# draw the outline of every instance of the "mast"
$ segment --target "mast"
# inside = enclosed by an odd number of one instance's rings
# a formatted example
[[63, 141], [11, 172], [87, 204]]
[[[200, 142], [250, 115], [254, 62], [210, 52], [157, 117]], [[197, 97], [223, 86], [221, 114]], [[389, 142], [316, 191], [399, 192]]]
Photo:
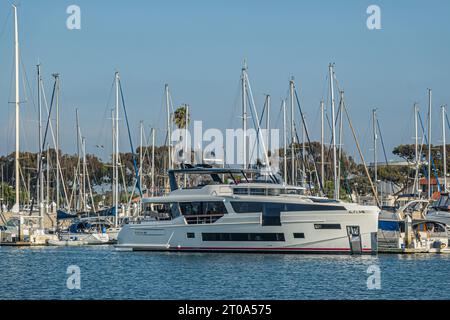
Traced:
[[333, 155], [333, 162], [334, 184], [334, 198], [335, 200], [339, 200], [339, 188], [338, 183], [339, 177], [337, 176], [336, 149], [336, 139], [335, 116], [335, 109], [334, 86], [334, 81], [333, 64], [329, 63], [329, 77], [330, 85], [331, 101], [332, 123], [332, 133]]
[[431, 107], [432, 89], [428, 89], [428, 198], [431, 198], [432, 193], [431, 192], [431, 126], [432, 106]]
[[[189, 121], [189, 105], [187, 104], [185, 104], [185, 158], [184, 156], [185, 163], [190, 163], [190, 159], [188, 147], [188, 139]], [[186, 178], [186, 175], [185, 176]]]
[[18, 28], [17, 7], [12, 4], [14, 12], [14, 37], [15, 59], [15, 203], [12, 209], [12, 212], [19, 213], [20, 209], [20, 175], [19, 171], [20, 143], [20, 103], [19, 80], [19, 45]]
[[444, 192], [447, 192], [447, 180], [446, 153], [446, 138], [445, 121], [446, 109], [445, 111], [446, 106], [444, 105], [441, 106], [442, 114], [442, 127], [443, 147], [443, 164], [444, 184]]
[[154, 164], [155, 166], [155, 128], [152, 128], [152, 160], [151, 177], [152, 195], [152, 196], [154, 195], [155, 187], [155, 181], [154, 177], [155, 171]]
[[415, 131], [415, 172], [414, 187], [415, 185], [414, 192], [418, 195], [419, 193], [419, 185], [418, 181], [419, 167], [420, 160], [418, 146], [418, 113], [419, 111], [418, 106], [415, 102], [414, 107], [414, 111]]
[[[81, 134], [79, 122], [79, 120], [78, 107], [76, 110], [76, 120], [77, 140], [77, 148], [78, 164], [80, 163], [81, 159], [81, 144], [80, 140]], [[79, 187], [79, 198], [78, 196], [79, 209], [83, 211], [82, 206], [83, 201], [82, 200], [83, 198], [82, 179], [79, 179], [78, 183]], [[79, 172], [75, 172], [77, 173], [75, 174], [79, 176]], [[79, 165], [77, 165], [78, 169], [77, 170], [79, 169]]]
[[84, 211], [88, 211], [87, 209], [87, 205], [86, 186], [86, 154], [85, 147], [86, 145], [85, 141], [85, 137], [82, 137], [82, 162], [83, 167], [82, 170], [82, 179], [83, 199], [83, 209]]
[[[306, 179], [306, 149], [305, 138], [306, 132], [305, 134], [306, 129], [302, 120], [302, 186], [305, 187]], [[304, 120], [306, 117], [304, 114], [303, 116]]]
[[373, 132], [373, 149], [374, 155], [373, 153], [374, 159], [374, 176], [375, 190], [377, 193], [378, 195], [378, 189], [377, 170], [377, 141], [378, 137], [377, 132], [377, 127], [376, 123], [377, 123], [376, 113], [376, 109], [374, 108], [372, 111]]
[[[114, 207], [116, 212], [117, 212], [117, 208], [115, 207], [116, 203], [116, 195], [115, 191], [116, 179], [116, 169], [115, 171], [116, 166], [115, 141], [115, 120], [114, 109], [111, 110], [112, 130], [112, 183], [111, 187], [112, 199], [112, 207]], [[117, 214], [114, 219], [117, 220]]]
[[46, 170], [47, 168], [46, 177], [47, 183], [46, 187], [46, 191], [47, 195], [46, 194], [47, 200], [47, 213], [50, 213], [51, 206], [50, 203], [50, 148], [48, 143], [47, 146], [47, 156]]
[[171, 132], [171, 128], [170, 119], [171, 121], [170, 112], [170, 107], [169, 92], [169, 88], [168, 84], [165, 84], [165, 93], [166, 101], [167, 121], [167, 127], [168, 147], [168, 168], [169, 170], [173, 168], [172, 163], [171, 145], [172, 141]]
[[119, 226], [118, 225], [118, 208], [119, 198], [118, 200], [119, 194], [119, 181], [118, 177], [119, 175], [118, 171], [119, 161], [118, 162], [119, 154], [119, 129], [118, 125], [119, 111], [119, 84], [120, 78], [118, 72], [116, 72], [115, 75], [116, 97], [115, 110], [115, 127], [114, 125], [115, 133], [115, 149], [114, 151], [116, 155], [115, 158], [115, 164], [114, 168], [115, 176], [115, 186], [114, 184], [115, 201], [114, 205], [115, 209], [115, 227]]
[[[184, 139], [185, 145], [185, 151], [183, 152], [184, 156], [184, 162], [185, 164], [190, 163], [190, 159], [188, 148], [188, 129], [189, 123], [188, 125], [189, 116], [188, 118], [189, 112], [189, 105], [185, 104], [185, 135]], [[187, 188], [187, 176], [188, 175], [184, 174], [184, 188]]]
[[341, 198], [340, 197], [340, 187], [341, 167], [342, 152], [343, 144], [342, 140], [343, 136], [343, 111], [344, 95], [344, 91], [340, 91], [340, 96], [339, 117], [339, 143], [338, 141], [339, 147], [338, 153], [337, 168], [338, 172], [337, 175], [338, 179], [337, 180], [337, 199]]
[[142, 183], [143, 165], [143, 121], [140, 121], [140, 143], [139, 162], [139, 185], [142, 191]]
[[[266, 128], [267, 134], [266, 132], [267, 140], [267, 145], [266, 143], [267, 148], [267, 152], [269, 152], [270, 148], [270, 105], [271, 99], [270, 95], [266, 95], [266, 105], [267, 109], [266, 124]], [[271, 164], [267, 164], [268, 167]]]
[[60, 172], [59, 151], [59, 99], [60, 89], [59, 74], [55, 73], [57, 74], [53, 74], [54, 79], [55, 77], [56, 87], [56, 138], [55, 136], [56, 142], [56, 194], [56, 206], [59, 210], [60, 204]]
[[284, 99], [282, 100], [283, 116], [283, 140], [284, 146], [283, 150], [284, 170], [284, 184], [287, 184], [287, 145], [286, 122], [286, 100]]
[[294, 115], [294, 78], [292, 77], [290, 81], [290, 98], [291, 120], [291, 181], [292, 185], [296, 185], [295, 164], [295, 152], [294, 147], [296, 139], [295, 140]]
[[41, 74], [40, 63], [37, 66], [37, 74], [38, 88], [37, 92], [38, 98], [38, 145], [39, 149], [38, 154], [38, 174], [39, 172], [37, 187], [38, 192], [37, 193], [37, 201], [39, 208], [39, 223], [40, 229], [44, 229], [44, 220], [43, 222], [44, 214], [43, 210], [44, 192], [44, 179], [42, 157], [43, 159], [42, 140], [42, 109], [41, 86]]
[[246, 79], [246, 75], [247, 67], [246, 60], [244, 60], [244, 64], [242, 68], [241, 84], [242, 86], [242, 106], [243, 128], [243, 168], [246, 169], [247, 167], [247, 147], [246, 143], [247, 141], [246, 137], [247, 131], [247, 102], [246, 98], [247, 92]]
[[323, 187], [324, 185], [325, 176], [324, 163], [325, 160], [324, 155], [324, 102], [322, 101], [320, 102], [321, 118], [321, 183]]

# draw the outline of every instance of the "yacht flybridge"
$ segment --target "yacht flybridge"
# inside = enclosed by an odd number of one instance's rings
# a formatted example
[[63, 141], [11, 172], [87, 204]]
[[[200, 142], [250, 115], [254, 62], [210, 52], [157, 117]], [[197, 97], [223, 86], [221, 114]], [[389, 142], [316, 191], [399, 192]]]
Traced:
[[[377, 231], [379, 208], [371, 206], [364, 206], [305, 195], [303, 188], [280, 184], [274, 177], [265, 181], [254, 177], [256, 173], [249, 170], [196, 167], [169, 171], [171, 191], [167, 196], [143, 199], [144, 215], [143, 220], [123, 226], [118, 236], [117, 250], [209, 251], [240, 252], [344, 253], [375, 253], [377, 249]], [[184, 179], [196, 187], [182, 188], [177, 184]]]

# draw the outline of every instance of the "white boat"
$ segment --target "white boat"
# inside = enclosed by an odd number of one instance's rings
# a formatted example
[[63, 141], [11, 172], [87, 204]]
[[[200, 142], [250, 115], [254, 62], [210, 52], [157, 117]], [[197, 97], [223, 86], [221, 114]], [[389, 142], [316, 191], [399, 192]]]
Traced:
[[87, 245], [106, 244], [110, 243], [110, 238], [108, 234], [107, 233], [97, 232], [91, 232], [87, 233], [61, 233], [60, 236], [60, 240], [63, 241], [81, 241], [85, 244]]
[[87, 245], [93, 245], [104, 244], [108, 244], [110, 240], [109, 235], [106, 233], [93, 233], [84, 239]]
[[442, 223], [446, 225], [448, 230], [449, 228], [450, 230], [450, 198], [448, 193], [442, 193], [437, 201], [431, 205], [430, 210], [427, 212], [426, 217], [427, 220], [437, 221]]
[[[303, 195], [304, 189], [275, 183], [265, 183], [248, 181], [247, 170], [235, 169], [202, 168], [173, 169], [169, 171], [171, 190], [168, 196], [143, 199], [145, 220], [124, 225], [119, 233], [116, 248], [120, 250], [214, 251], [231, 252], [274, 252], [297, 253], [377, 253], [377, 231], [379, 208], [372, 206], [365, 206]], [[201, 175], [209, 177], [209, 183], [186, 189], [179, 189], [176, 183], [175, 174]], [[223, 181], [225, 175], [235, 182], [229, 185]], [[239, 183], [235, 178], [240, 174], [247, 183]]]
[[49, 239], [48, 241], [47, 239], [47, 245], [52, 246], [79, 246], [86, 245], [86, 243], [84, 241], [80, 240], [62, 240], [58, 239], [58, 240]]
[[429, 204], [429, 200], [419, 199], [411, 201], [394, 211], [382, 210], [379, 217], [378, 244], [378, 252], [395, 253], [442, 252], [448, 252], [448, 235], [445, 225], [439, 221], [433, 220], [426, 214]]

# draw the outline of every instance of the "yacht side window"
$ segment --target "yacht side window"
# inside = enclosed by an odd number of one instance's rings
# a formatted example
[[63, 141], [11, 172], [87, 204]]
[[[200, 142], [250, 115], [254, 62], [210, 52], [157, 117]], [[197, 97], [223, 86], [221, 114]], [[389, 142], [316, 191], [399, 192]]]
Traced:
[[149, 203], [144, 205], [145, 211], [145, 215], [155, 218], [159, 220], [170, 220], [175, 218], [179, 216], [180, 215], [177, 203]]
[[204, 208], [204, 213], [208, 215], [211, 214], [226, 214], [227, 212], [227, 210], [223, 202], [217, 201], [213, 202], [206, 202], [203, 204]]
[[222, 215], [227, 213], [224, 203], [220, 201], [210, 201], [206, 202], [184, 202], [180, 203], [181, 213], [186, 216], [193, 215]]
[[180, 208], [183, 215], [198, 215], [202, 214], [202, 203], [200, 202], [184, 202], [180, 203]]

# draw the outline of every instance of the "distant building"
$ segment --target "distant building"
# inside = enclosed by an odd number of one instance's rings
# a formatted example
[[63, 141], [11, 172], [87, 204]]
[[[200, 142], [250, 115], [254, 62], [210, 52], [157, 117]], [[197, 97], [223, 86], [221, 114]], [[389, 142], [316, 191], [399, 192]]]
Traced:
[[[431, 193], [439, 192], [439, 191], [443, 192], [445, 190], [443, 189], [449, 190], [450, 184], [450, 178], [447, 178], [447, 184], [445, 189], [443, 185], [444, 183], [444, 178], [442, 177], [438, 177], [438, 179], [439, 185], [437, 182], [436, 178], [432, 177], [430, 181]], [[420, 179], [419, 180], [419, 189], [424, 193], [428, 193], [428, 179], [424, 177]]]

